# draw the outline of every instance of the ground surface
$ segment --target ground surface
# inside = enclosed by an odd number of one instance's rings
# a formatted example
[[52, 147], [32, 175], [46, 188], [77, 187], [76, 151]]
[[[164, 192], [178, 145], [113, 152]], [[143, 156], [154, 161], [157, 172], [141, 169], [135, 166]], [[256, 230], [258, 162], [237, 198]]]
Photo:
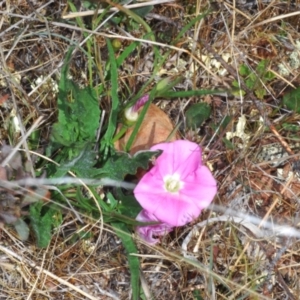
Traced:
[[[184, 97], [173, 100], [156, 98], [155, 103], [165, 111], [179, 128], [181, 137], [197, 142], [203, 147], [204, 159], [218, 181], [218, 193], [210, 210], [202, 213], [198, 220], [169, 234], [156, 246], [151, 247], [135, 237], [141, 265], [141, 276], [145, 299], [300, 299], [299, 270], [300, 259], [299, 202], [300, 182], [298, 178], [299, 118], [296, 105], [286, 108], [282, 98], [300, 85], [300, 1], [196, 1], [186, 0], [155, 5], [152, 11], [142, 17], [154, 34], [160, 53], [168, 55], [158, 77], [182, 78], [173, 90], [180, 91], [204, 89], [219, 90], [212, 95]], [[37, 154], [46, 156], [52, 126], [58, 116], [57, 87], [65, 57], [71, 45], [77, 46], [70, 64], [70, 75], [81, 88], [90, 84], [95, 86], [104, 80], [101, 75], [109, 56], [105, 36], [116, 42], [116, 57], [134, 40], [144, 37], [145, 29], [129, 17], [117, 24], [109, 20], [110, 12], [106, 11], [100, 26], [91, 15], [78, 20], [69, 15], [74, 7], [79, 11], [87, 10], [80, 1], [69, 4], [65, 1], [19, 1], [0, 2], [0, 104], [1, 120], [0, 143], [12, 146], [9, 152], [23, 139], [22, 151], [34, 161], [30, 172], [21, 162], [16, 162], [18, 171], [14, 178], [24, 178], [35, 173], [42, 177], [48, 175], [34, 165]], [[0, 211], [2, 226], [0, 233], [0, 299], [130, 299], [132, 294], [127, 257], [121, 242], [108, 223], [79, 211], [81, 221], [65, 208], [60, 225], [53, 229], [50, 245], [38, 249], [33, 233], [25, 242], [19, 240], [13, 226], [5, 224], [20, 214], [19, 198], [25, 197], [23, 193], [6, 193], [1, 188]], [[153, 74], [153, 44], [144, 41], [141, 48], [126, 58], [118, 70], [119, 94], [122, 99], [134, 95]], [[192, 104], [206, 102], [211, 108], [210, 117], [201, 125], [192, 129], [187, 127], [185, 113]], [[40, 126], [39, 137], [33, 141], [24, 135], [35, 125]], [[101, 109], [109, 112], [111, 108], [110, 96], [105, 95], [100, 102]], [[200, 14], [207, 14], [193, 24], [178, 38], [179, 33]], [[54, 189], [42, 195], [55, 202]], [[70, 189], [64, 194], [71, 199], [77, 191]], [[81, 238], [81, 231], [90, 233], [89, 238]], [[99, 195], [105, 194], [111, 191], [99, 188]], [[9, 176], [0, 173], [0, 179], [7, 180]], [[104, 129], [108, 122], [106, 114], [103, 118]], [[100, 9], [108, 6], [100, 2]]]

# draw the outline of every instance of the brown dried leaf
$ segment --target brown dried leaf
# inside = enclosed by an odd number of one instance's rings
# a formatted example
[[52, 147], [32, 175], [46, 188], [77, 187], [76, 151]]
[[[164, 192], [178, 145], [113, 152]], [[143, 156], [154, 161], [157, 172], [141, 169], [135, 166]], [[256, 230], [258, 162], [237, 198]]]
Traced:
[[[153, 145], [163, 142], [165, 142], [171, 133], [173, 131], [174, 127], [171, 121], [165, 112], [164, 112], [154, 104], [150, 104], [149, 108], [141, 125], [138, 133], [130, 151], [130, 154], [134, 154], [138, 151], [150, 149]], [[134, 127], [130, 127], [122, 138], [115, 142], [114, 147], [119, 151], [123, 151], [125, 146], [129, 139], [133, 131]], [[179, 138], [179, 134], [175, 134], [169, 141], [173, 141]], [[121, 123], [118, 127], [117, 132], [119, 132], [122, 126]]]

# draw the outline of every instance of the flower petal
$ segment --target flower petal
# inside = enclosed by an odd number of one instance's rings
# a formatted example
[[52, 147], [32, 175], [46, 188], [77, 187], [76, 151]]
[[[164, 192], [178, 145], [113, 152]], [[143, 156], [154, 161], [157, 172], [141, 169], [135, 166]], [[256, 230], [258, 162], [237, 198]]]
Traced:
[[178, 140], [168, 143], [161, 143], [151, 147], [151, 150], [163, 150], [163, 153], [157, 158], [156, 162], [159, 172], [162, 177], [176, 173], [180, 174], [181, 181], [190, 173], [196, 171], [196, 170], [201, 162], [201, 148], [195, 143], [184, 140]]
[[212, 175], [209, 169], [205, 166], [201, 166], [195, 173], [190, 175], [186, 180], [183, 189], [179, 192], [182, 196], [184, 201], [195, 202], [196, 204], [201, 210], [206, 208], [209, 206], [217, 192], [217, 184], [215, 179]]
[[[147, 173], [142, 178], [134, 190], [135, 197], [144, 209], [158, 220], [171, 226], [181, 226], [186, 224], [199, 216], [202, 210], [208, 207], [213, 199], [217, 191], [217, 186], [216, 181], [207, 167], [201, 165], [201, 149], [197, 144], [187, 141], [178, 141], [168, 143], [161, 143], [151, 148], [151, 150], [161, 149], [163, 152], [157, 159], [154, 167]], [[178, 191], [166, 189], [164, 179], [167, 178], [180, 181], [180, 187]]]
[[[145, 226], [137, 226], [136, 230], [138, 235], [144, 240], [150, 244], [155, 244], [160, 241], [158, 237], [162, 236], [172, 231], [173, 227], [168, 225], [168, 224], [163, 223], [161, 224]], [[148, 222], [159, 221], [153, 215], [145, 210], [142, 210], [138, 215], [136, 218], [137, 221], [144, 222]]]
[[156, 210], [152, 211], [153, 215], [159, 220], [172, 226], [182, 226], [190, 222], [194, 219], [198, 217], [201, 211], [195, 203], [187, 201], [182, 201], [182, 198], [178, 195], [176, 200], [174, 195], [167, 193], [164, 200], [161, 204], [161, 206], [157, 206]]

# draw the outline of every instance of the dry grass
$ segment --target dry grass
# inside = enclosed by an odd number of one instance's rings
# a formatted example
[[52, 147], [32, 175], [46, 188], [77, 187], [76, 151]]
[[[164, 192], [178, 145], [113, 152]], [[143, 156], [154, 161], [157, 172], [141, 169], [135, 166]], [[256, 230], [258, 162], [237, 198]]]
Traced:
[[[181, 135], [199, 142], [205, 147], [205, 158], [218, 181], [219, 191], [211, 210], [203, 213], [195, 223], [178, 229], [164, 238], [159, 246], [150, 247], [136, 238], [140, 255], [142, 283], [146, 299], [300, 299], [299, 271], [300, 259], [299, 203], [300, 183], [295, 173], [288, 179], [280, 179], [277, 166], [266, 161], [266, 157], [260, 154], [266, 145], [282, 142], [291, 153], [298, 154], [296, 142], [299, 129], [294, 133], [283, 129], [285, 124], [299, 125], [299, 115], [291, 113], [282, 107], [282, 96], [293, 87], [298, 87], [300, 82], [300, 1], [249, 1], [245, 4], [238, 0], [231, 2], [187, 1], [158, 5], [146, 19], [157, 36], [158, 45], [164, 51], [182, 28], [195, 16], [209, 7], [214, 11], [193, 27], [175, 46], [164, 68], [166, 74], [176, 76], [183, 75], [185, 79], [179, 88], [187, 89], [206, 88], [230, 88], [234, 79], [244, 82], [238, 71], [242, 63], [255, 71], [258, 63], [263, 59], [269, 59], [268, 69], [277, 75], [271, 82], [263, 83], [267, 93], [263, 100], [258, 100], [250, 90], [241, 98], [223, 94], [170, 102], [162, 99], [158, 104], [177, 122], [184, 121], [184, 111], [192, 102], [207, 101], [213, 108], [211, 119], [198, 131], [190, 132], [181, 125]], [[0, 232], [0, 299], [130, 299], [131, 293], [128, 263], [122, 244], [108, 225], [80, 214], [81, 221], [66, 209], [62, 225], [55, 230], [50, 245], [45, 249], [37, 249], [32, 238], [25, 242], [19, 241], [12, 227], [4, 226]], [[56, 93], [52, 88], [52, 80], [57, 82], [66, 51], [73, 44], [85, 48], [86, 42], [79, 27], [67, 17], [61, 18], [69, 10], [66, 1], [21, 1], [0, 1], [0, 54], [1, 58], [0, 77], [0, 102], [1, 122], [0, 141], [16, 146], [20, 140], [27, 156], [33, 158], [29, 151], [27, 133], [39, 117], [42, 116], [39, 153], [43, 154], [49, 139], [50, 129], [57, 116]], [[151, 43], [144, 42], [144, 49], [138, 56], [128, 61], [119, 73], [120, 85], [128, 86], [135, 93], [151, 74], [152, 65]], [[139, 30], [127, 33], [121, 28], [113, 26], [87, 32], [96, 37], [95, 53], [105, 61], [107, 53], [104, 37], [120, 38], [123, 46], [141, 37]], [[88, 59], [79, 50], [72, 59], [71, 75], [81, 85], [87, 85]], [[246, 116], [244, 135], [238, 134], [231, 140], [233, 148], [224, 147], [223, 138], [230, 132], [236, 132], [240, 116]], [[280, 167], [285, 175], [294, 170], [298, 156], [285, 158]], [[219, 124], [227, 116], [231, 116], [230, 121], [216, 135], [210, 124]], [[79, 234], [84, 231], [92, 233], [90, 239], [72, 239], [75, 233]], [[108, 111], [110, 103], [105, 98], [100, 105]], [[14, 120], [18, 120], [19, 130], [12, 126]]]

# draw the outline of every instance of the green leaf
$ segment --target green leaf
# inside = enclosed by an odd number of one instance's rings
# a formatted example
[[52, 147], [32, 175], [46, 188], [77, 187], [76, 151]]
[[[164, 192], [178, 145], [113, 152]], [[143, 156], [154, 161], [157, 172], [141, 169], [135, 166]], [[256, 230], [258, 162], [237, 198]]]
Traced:
[[88, 178], [92, 178], [94, 173], [98, 174], [97, 173], [97, 169], [92, 169], [96, 162], [96, 153], [91, 149], [91, 145], [87, 144], [84, 149], [82, 149], [80, 153], [75, 157], [71, 160], [65, 161], [60, 164], [61, 165], [56, 167], [56, 171], [53, 176], [53, 177], [58, 178], [63, 176], [67, 174], [67, 172], [71, 170], [76, 173], [79, 177]]
[[99, 195], [99, 191], [95, 188], [91, 186], [89, 188], [90, 191], [93, 196], [93, 198], [90, 194], [86, 195], [86, 192], [82, 190], [82, 186], [78, 186], [76, 192], [75, 196], [72, 197], [76, 199], [77, 200], [71, 204], [78, 210], [83, 211], [85, 215], [89, 215], [95, 218], [95, 219], [99, 219], [99, 214], [100, 212], [98, 207], [94, 199], [95, 198], [101, 209], [101, 213], [109, 212], [112, 210], [109, 203], [108, 205]]
[[246, 65], [242, 64], [239, 69], [239, 71], [240, 75], [245, 77], [249, 75], [250, 73], [251, 75], [251, 70]]
[[13, 224], [18, 234], [20, 239], [23, 241], [24, 241], [28, 240], [29, 234], [29, 228], [27, 224], [20, 218]]
[[98, 175], [103, 175], [101, 176], [107, 177], [118, 180], [123, 180], [126, 175], [131, 174], [133, 175], [136, 174], [138, 168], [148, 169], [149, 163], [151, 158], [156, 157], [162, 152], [158, 151], [141, 151], [137, 152], [132, 158], [129, 154], [122, 152], [116, 153], [110, 157], [108, 159], [100, 170], [98, 170]]
[[95, 140], [96, 136], [96, 132], [99, 125], [100, 115], [100, 110], [95, 89], [88, 86], [82, 89], [77, 86], [73, 81], [69, 79], [68, 74], [69, 63], [73, 49], [73, 47], [68, 51], [62, 70], [59, 84], [58, 105], [58, 121], [53, 126], [51, 134], [51, 139], [53, 143], [57, 145], [56, 149], [61, 146], [65, 146], [68, 158], [71, 158], [77, 155], [87, 142], [91, 142]]
[[266, 72], [267, 67], [269, 62], [267, 61], [269, 60], [261, 60], [257, 66], [256, 69], [257, 74], [260, 76], [264, 75]]
[[194, 290], [192, 293], [195, 300], [204, 300], [204, 297], [203, 299], [199, 290]]
[[156, 88], [156, 92], [155, 97], [160, 97], [161, 94], [165, 94], [164, 95], [168, 94], [168, 91], [171, 91], [182, 79], [182, 77], [180, 76], [176, 77], [178, 78], [172, 79], [169, 77], [164, 78], [157, 83]]
[[234, 88], [231, 90], [231, 94], [237, 97], [241, 97], [241, 94], [243, 97], [246, 93], [246, 92], [240, 89]]
[[126, 60], [129, 56], [135, 49], [140, 43], [138, 42], [132, 42], [131, 44], [126, 47], [118, 57], [117, 60], [117, 67], [120, 67], [125, 60], [125, 58]]
[[133, 300], [137, 300], [139, 299], [140, 289], [140, 265], [138, 257], [132, 255], [132, 254], [136, 254], [138, 253], [137, 249], [130, 232], [127, 227], [124, 223], [114, 222], [112, 225], [117, 235], [121, 240], [124, 247], [127, 253], [127, 257], [129, 265], [130, 272], [131, 278], [132, 298]]
[[135, 8], [131, 10], [138, 16], [142, 18], [143, 18], [155, 7], [152, 5], [148, 5], [150, 6], [146, 6], [139, 8]]
[[295, 89], [288, 93], [284, 95], [283, 100], [284, 105], [290, 110], [291, 110], [297, 113], [300, 113], [300, 87], [296, 88], [298, 89]]
[[299, 125], [291, 124], [287, 123], [283, 123], [282, 126], [284, 130], [295, 132], [299, 132], [300, 128], [299, 129]]
[[211, 109], [209, 105], [208, 104], [203, 102], [204, 103], [199, 103], [191, 105], [185, 114], [187, 125], [187, 127], [192, 128], [199, 128], [203, 123], [203, 122], [209, 118], [211, 113]]
[[196, 17], [189, 22], [188, 24], [183, 27], [172, 44], [174, 45], [184, 36], [186, 32], [188, 32], [191, 27], [192, 27], [198, 22], [208, 15], [209, 11], [206, 12], [201, 14]]
[[108, 192], [106, 196], [107, 196], [108, 202], [109, 200], [110, 209], [113, 209], [111, 210], [115, 209], [118, 203], [118, 202], [110, 192]]
[[257, 88], [255, 91], [255, 95], [256, 95], [258, 99], [263, 99], [266, 94], [266, 90], [262, 87], [261, 88]]
[[251, 74], [245, 81], [245, 83], [249, 90], [254, 90], [254, 88], [256, 84], [256, 80], [253, 80], [253, 78], [251, 78]]
[[212, 124], [210, 125], [212, 129], [216, 131], [216, 134], [221, 134], [223, 137], [223, 131], [227, 130], [227, 126], [229, 125], [233, 118], [232, 117], [227, 115], [227, 116], [224, 117], [220, 123], [221, 124], [215, 125], [217, 124]]
[[68, 90], [70, 93], [65, 99], [65, 91], [59, 93], [58, 102], [59, 114], [58, 123], [54, 124], [52, 134], [52, 139], [57, 142], [65, 146], [71, 146], [75, 143], [83, 141], [91, 141], [95, 139], [97, 129], [99, 125], [100, 111], [95, 90], [89, 87], [85, 87], [84, 89], [81, 89], [71, 81], [68, 84]]
[[55, 215], [57, 211], [52, 208], [46, 206], [44, 210], [44, 203], [42, 202], [37, 202], [39, 203], [32, 204], [30, 207], [30, 217], [31, 225], [37, 239], [37, 246], [41, 248], [47, 247], [51, 239], [51, 231], [55, 221]]
[[235, 79], [232, 83], [232, 86], [238, 88], [240, 88], [239, 82], [236, 80]]
[[233, 143], [229, 140], [225, 138], [222, 139], [226, 148], [229, 149], [234, 150], [235, 148]]
[[110, 68], [111, 88], [111, 98], [112, 104], [109, 117], [107, 130], [102, 140], [101, 145], [101, 151], [104, 151], [104, 160], [106, 159], [109, 149], [112, 145], [112, 142], [113, 136], [117, 126], [117, 121], [119, 109], [120, 105], [118, 95], [118, 77], [117, 64], [114, 51], [111, 43], [109, 39], [106, 39], [109, 55]]
[[267, 71], [264, 76], [264, 80], [266, 81], [270, 81], [274, 79], [276, 77], [274, 73], [270, 71]]
[[77, 187], [76, 196], [76, 203], [74, 203], [76, 207], [80, 208], [86, 215], [90, 214], [95, 211], [96, 206], [95, 208], [95, 203], [89, 199], [83, 196], [82, 192], [82, 188], [81, 187]]
[[131, 227], [136, 226], [145, 225], [145, 226], [149, 224], [150, 225], [154, 225], [158, 224], [158, 222], [154, 222], [146, 223], [137, 221], [135, 218], [128, 217], [123, 214], [119, 213], [115, 211], [110, 211], [112, 212], [103, 212], [103, 215], [108, 218], [103, 219], [107, 222], [121, 222]]
[[205, 95], [214, 94], [221, 91], [211, 90], [191, 90], [187, 91], [182, 91], [174, 92], [168, 91], [164, 93], [160, 93], [160, 97], [169, 98], [180, 98], [198, 96]]
[[122, 200], [120, 202], [119, 204], [118, 202], [117, 209], [121, 214], [134, 219], [142, 209], [142, 208], [133, 195], [124, 195], [121, 189], [117, 189], [117, 197]]

